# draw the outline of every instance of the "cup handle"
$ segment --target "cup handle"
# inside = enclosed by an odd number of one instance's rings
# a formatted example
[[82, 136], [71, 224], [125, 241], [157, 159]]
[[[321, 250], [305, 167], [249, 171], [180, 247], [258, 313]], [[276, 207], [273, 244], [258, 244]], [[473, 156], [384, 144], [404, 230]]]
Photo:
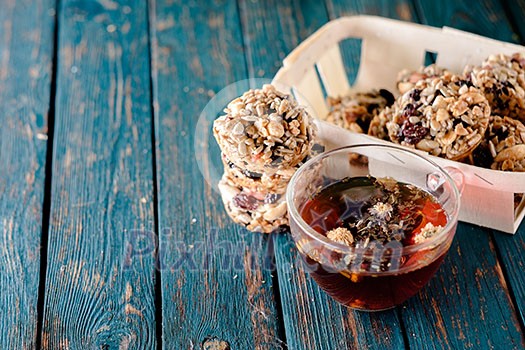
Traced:
[[456, 168], [451, 166], [446, 166], [444, 168], [455, 183], [460, 193], [460, 195], [462, 194], [465, 186], [465, 177], [463, 173], [463, 172]]

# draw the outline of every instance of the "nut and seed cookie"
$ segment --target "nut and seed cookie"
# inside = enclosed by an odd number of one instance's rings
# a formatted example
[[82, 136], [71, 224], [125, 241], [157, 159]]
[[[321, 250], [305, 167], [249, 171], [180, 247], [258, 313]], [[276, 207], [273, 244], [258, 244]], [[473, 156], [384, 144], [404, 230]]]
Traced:
[[274, 173], [278, 168], [293, 167], [303, 160], [310, 151], [315, 134], [315, 126], [305, 108], [299, 106], [292, 96], [278, 91], [271, 85], [264, 85], [262, 89], [249, 90], [240, 97], [230, 102], [224, 111], [226, 114], [215, 120], [213, 128], [214, 135], [222, 151], [235, 165], [250, 171], [262, 173]]
[[349, 130], [359, 133], [368, 133], [369, 126], [372, 119], [381, 112], [384, 108], [393, 104], [395, 100], [394, 96], [386, 89], [372, 90], [368, 92], [362, 92], [352, 93], [337, 97], [328, 97], [327, 101], [330, 111], [325, 117], [324, 120]]
[[449, 72], [445, 69], [440, 67], [435, 64], [432, 64], [427, 66], [422, 66], [416, 71], [405, 69], [398, 73], [397, 82], [397, 87], [400, 93], [403, 94], [413, 88], [418, 81], [430, 78], [435, 78]]
[[233, 221], [244, 226], [251, 231], [269, 233], [288, 225], [287, 207], [284, 193], [274, 193], [266, 192], [260, 193], [251, 191], [245, 188], [233, 185], [224, 176], [219, 183], [219, 189], [226, 211]]
[[525, 121], [525, 54], [516, 53], [510, 56], [503, 54], [491, 55], [479, 66], [474, 67], [470, 66], [465, 67], [464, 74], [465, 78], [481, 90], [488, 100], [492, 110], [492, 114], [497, 115], [507, 116]]
[[485, 139], [477, 149], [473, 153], [473, 165], [489, 168], [496, 170], [513, 171], [525, 171], [525, 126], [518, 120], [507, 117], [492, 116], [490, 120], [488, 128], [485, 135]]
[[368, 131], [368, 135], [376, 137], [385, 140], [389, 141], [390, 139], [388, 135], [387, 123], [393, 119], [393, 111], [392, 107], [386, 107], [377, 115], [371, 120]]
[[264, 173], [253, 172], [239, 167], [232, 162], [223, 153], [221, 156], [225, 174], [233, 181], [236, 186], [245, 187], [256, 189], [260, 192], [268, 191], [269, 192], [278, 192], [282, 190], [284, 191], [295, 172], [309, 159], [325, 151], [325, 147], [318, 143], [317, 143], [312, 146], [310, 153], [299, 163], [293, 167], [287, 167], [277, 168], [273, 173], [262, 172]]
[[525, 172], [525, 144], [518, 144], [511, 147], [507, 148], [503, 150], [495, 157], [494, 162], [491, 166], [492, 169], [497, 170], [520, 172]]
[[392, 121], [387, 123], [388, 133], [391, 141], [426, 151], [434, 155], [445, 157], [454, 160], [460, 160], [468, 156], [481, 142], [486, 131], [490, 115], [490, 107], [487, 100], [478, 88], [469, 85], [459, 77], [446, 72], [442, 77], [422, 80], [416, 83], [415, 87], [398, 98], [392, 107], [393, 111]]
[[301, 163], [295, 167], [281, 170], [274, 174], [270, 175], [266, 173], [261, 173], [253, 172], [240, 168], [230, 161], [223, 154], [222, 159], [224, 167], [224, 179], [233, 186], [243, 187], [252, 189], [258, 192], [282, 192], [286, 191], [288, 183], [295, 172], [302, 163]]

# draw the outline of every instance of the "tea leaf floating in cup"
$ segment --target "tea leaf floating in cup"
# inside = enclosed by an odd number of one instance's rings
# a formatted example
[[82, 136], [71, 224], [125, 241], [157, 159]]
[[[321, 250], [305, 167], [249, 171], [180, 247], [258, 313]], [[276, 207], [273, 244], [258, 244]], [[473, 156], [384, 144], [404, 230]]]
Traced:
[[[393, 240], [401, 242], [405, 246], [419, 243], [439, 232], [439, 228], [446, 226], [447, 217], [440, 205], [432, 195], [413, 185], [401, 183], [391, 178], [374, 178], [369, 176], [342, 179], [323, 188], [309, 201], [301, 208], [301, 214], [304, 220], [320, 233], [335, 242], [351, 246], [355, 246], [357, 242], [366, 242], [377, 241], [381, 243], [386, 243]], [[315, 221], [315, 227], [311, 224]]]

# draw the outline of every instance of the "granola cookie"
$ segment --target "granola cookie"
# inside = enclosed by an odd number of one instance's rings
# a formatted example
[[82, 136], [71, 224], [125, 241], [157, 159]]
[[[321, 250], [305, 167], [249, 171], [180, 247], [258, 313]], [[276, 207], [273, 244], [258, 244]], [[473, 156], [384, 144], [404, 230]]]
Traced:
[[214, 135], [223, 153], [237, 166], [250, 171], [271, 173], [280, 168], [293, 167], [302, 161], [310, 151], [315, 135], [315, 127], [310, 116], [304, 108], [298, 105], [294, 98], [290, 95], [279, 92], [271, 85], [264, 85], [262, 89], [249, 90], [240, 97], [230, 102], [224, 111], [226, 114], [215, 120], [213, 129]]
[[525, 171], [525, 144], [521, 143], [523, 144], [518, 144], [503, 150], [495, 157], [494, 162], [491, 166], [492, 169], [497, 170], [523, 172]]
[[228, 183], [234, 186], [244, 187], [252, 189], [258, 192], [282, 192], [286, 191], [288, 183], [295, 172], [302, 163], [293, 168], [279, 169], [275, 174], [259, 173], [246, 170], [240, 168], [230, 161], [223, 154], [222, 159], [224, 167], [224, 177]]
[[490, 107], [487, 100], [480, 90], [468, 84], [458, 76], [447, 73], [440, 77], [422, 80], [416, 83], [415, 87], [398, 98], [394, 104], [392, 120], [386, 124], [391, 141], [429, 152], [434, 155], [445, 157], [454, 160], [460, 160], [468, 156], [481, 142], [487, 128], [490, 114]]
[[525, 126], [518, 120], [506, 117], [492, 116], [490, 120], [485, 139], [477, 149], [473, 153], [472, 161], [474, 165], [489, 168], [496, 170], [513, 171], [525, 171]]
[[430, 78], [435, 78], [449, 72], [445, 69], [440, 67], [435, 64], [432, 64], [427, 66], [422, 66], [416, 71], [405, 69], [398, 73], [397, 82], [397, 87], [400, 93], [403, 94], [413, 88], [418, 81]]
[[369, 135], [385, 140], [390, 140], [388, 134], [387, 123], [391, 121], [393, 117], [393, 109], [390, 107], [386, 107], [377, 115], [371, 120], [368, 131], [368, 135]]
[[503, 54], [491, 55], [479, 66], [474, 67], [470, 66], [465, 67], [464, 74], [465, 78], [481, 90], [488, 100], [492, 110], [492, 114], [497, 115], [508, 116], [525, 122], [525, 58], [524, 54], [517, 53], [510, 56]]
[[288, 225], [287, 207], [284, 193], [255, 192], [242, 187], [233, 185], [224, 175], [219, 184], [219, 188], [226, 211], [233, 221], [244, 226], [251, 231], [269, 233]]
[[337, 97], [328, 97], [327, 100], [330, 110], [324, 120], [349, 130], [359, 133], [368, 133], [369, 126], [372, 119], [382, 111], [386, 107], [392, 105], [395, 99], [391, 92], [385, 89], [380, 89], [367, 92], [362, 92], [352, 93]]

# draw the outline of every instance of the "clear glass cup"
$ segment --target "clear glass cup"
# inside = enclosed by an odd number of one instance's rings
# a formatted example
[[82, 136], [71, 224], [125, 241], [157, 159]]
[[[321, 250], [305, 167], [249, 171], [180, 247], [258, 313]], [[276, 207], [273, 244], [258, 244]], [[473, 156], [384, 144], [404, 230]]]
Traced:
[[[307, 270], [320, 287], [336, 301], [348, 307], [368, 311], [385, 310], [400, 304], [415, 294], [427, 283], [437, 270], [449, 249], [456, 230], [460, 201], [460, 191], [463, 180], [461, 172], [453, 168], [445, 170], [433, 162], [415, 153], [399, 147], [383, 145], [356, 145], [336, 149], [319, 155], [306, 162], [295, 174], [290, 181], [286, 196], [290, 220], [291, 233]], [[329, 239], [310, 226], [301, 215], [301, 211], [309, 200], [324, 187], [346, 178], [369, 176], [377, 178], [390, 177], [402, 183], [414, 185], [432, 195], [443, 208], [447, 218], [447, 223], [439, 233], [417, 244], [403, 246], [399, 241], [393, 241], [383, 244], [376, 242], [361, 242], [351, 246], [338, 243]]]

